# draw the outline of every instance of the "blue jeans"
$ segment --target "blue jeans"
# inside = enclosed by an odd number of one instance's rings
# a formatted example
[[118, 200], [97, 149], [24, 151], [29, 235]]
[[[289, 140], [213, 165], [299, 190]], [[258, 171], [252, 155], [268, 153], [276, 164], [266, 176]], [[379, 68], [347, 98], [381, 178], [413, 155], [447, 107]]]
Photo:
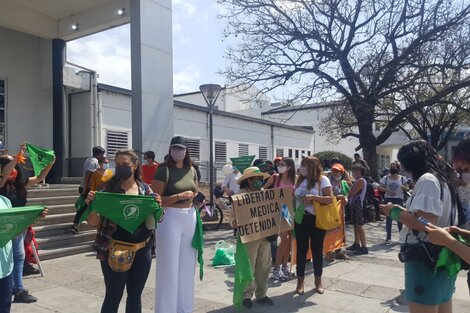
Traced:
[[24, 244], [24, 236], [25, 235], [21, 234], [16, 237], [12, 239], [12, 246], [13, 252], [14, 266], [12, 274], [13, 280], [13, 295], [20, 291], [24, 290], [23, 281], [23, 270], [25, 257]]
[[11, 274], [1, 279], [0, 280], [0, 313], [10, 313], [12, 295], [13, 283], [12, 274]]
[[[391, 218], [387, 216], [386, 221], [386, 240], [391, 240], [392, 220]], [[398, 198], [385, 198], [384, 201], [384, 203], [388, 203], [390, 202], [394, 204], [397, 204], [401, 206], [403, 205], [403, 200]], [[401, 231], [402, 227], [402, 223], [401, 223], [397, 221], [398, 232], [399, 231]]]

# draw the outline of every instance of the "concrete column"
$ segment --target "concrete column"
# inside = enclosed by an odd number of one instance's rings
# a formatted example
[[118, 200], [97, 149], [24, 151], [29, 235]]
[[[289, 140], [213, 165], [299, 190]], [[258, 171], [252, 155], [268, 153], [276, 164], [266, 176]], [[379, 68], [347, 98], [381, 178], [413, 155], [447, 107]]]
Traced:
[[157, 161], [162, 162], [164, 156], [168, 151], [168, 146], [174, 131], [173, 126], [173, 68], [172, 45], [172, 19], [171, 0], [132, 0], [131, 5], [131, 48], [132, 94], [132, 148], [142, 151], [151, 150], [155, 151]]

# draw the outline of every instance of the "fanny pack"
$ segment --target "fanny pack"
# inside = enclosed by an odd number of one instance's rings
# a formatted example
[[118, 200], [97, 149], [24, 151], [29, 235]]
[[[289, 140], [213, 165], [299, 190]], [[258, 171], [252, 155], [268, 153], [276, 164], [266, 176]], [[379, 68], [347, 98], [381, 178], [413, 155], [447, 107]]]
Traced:
[[138, 251], [146, 246], [150, 239], [151, 238], [139, 243], [130, 243], [122, 241], [112, 239], [110, 243], [108, 257], [108, 264], [113, 271], [118, 272], [125, 272], [129, 270], [133, 263], [135, 256]]
[[434, 270], [436, 266], [437, 259], [439, 258], [439, 254], [443, 247], [432, 244], [428, 242], [421, 241], [421, 242], [414, 244], [410, 244], [406, 243], [403, 245], [401, 247], [398, 257], [401, 262], [417, 262], [425, 264], [430, 270]]

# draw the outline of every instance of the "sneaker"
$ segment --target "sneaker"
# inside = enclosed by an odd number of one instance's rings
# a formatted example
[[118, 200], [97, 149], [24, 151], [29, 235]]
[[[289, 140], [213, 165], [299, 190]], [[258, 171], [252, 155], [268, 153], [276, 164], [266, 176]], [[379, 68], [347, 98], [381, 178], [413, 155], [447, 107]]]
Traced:
[[385, 240], [384, 244], [385, 242], [385, 245], [391, 245], [392, 243], [390, 239], [386, 239], [388, 240]]
[[243, 299], [243, 303], [242, 301], [243, 306], [249, 309], [251, 309], [251, 308], [253, 305], [253, 303], [251, 299]]
[[71, 229], [70, 233], [73, 234], [78, 234], [79, 232], [78, 228], [73, 226]]
[[351, 251], [355, 251], [361, 248], [360, 244], [356, 243], [355, 243], [350, 246], [346, 248], [346, 250]]
[[25, 264], [23, 270], [23, 276], [33, 275], [40, 274], [40, 270], [35, 268], [31, 265], [29, 264]]
[[18, 303], [32, 303], [37, 301], [38, 299], [35, 297], [29, 294], [27, 290], [23, 290], [15, 294], [13, 302]]
[[267, 296], [265, 296], [265, 297], [261, 299], [259, 299], [255, 300], [259, 303], [265, 304], [268, 305], [273, 305], [273, 300]]
[[286, 281], [287, 279], [287, 277], [283, 274], [282, 270], [278, 269], [280, 270], [273, 270], [271, 277], [275, 280], [280, 281]]
[[354, 254], [357, 255], [363, 255], [368, 254], [368, 248], [366, 247], [361, 247], [355, 251]]
[[287, 278], [291, 276], [291, 274], [288, 266], [287, 265], [283, 265], [281, 268], [281, 270], [285, 277], [287, 277]]

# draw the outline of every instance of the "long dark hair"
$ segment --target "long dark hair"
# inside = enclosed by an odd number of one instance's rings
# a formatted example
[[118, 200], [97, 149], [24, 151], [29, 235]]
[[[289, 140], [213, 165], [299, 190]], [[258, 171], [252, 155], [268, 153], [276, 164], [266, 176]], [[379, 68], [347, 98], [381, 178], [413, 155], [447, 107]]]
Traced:
[[[166, 158], [165, 156], [165, 163], [161, 164], [166, 166], [169, 168], [175, 168], [176, 166], [176, 162], [171, 156], [171, 146], [168, 153]], [[186, 167], [191, 167], [192, 165], [192, 161], [190, 157], [189, 151], [186, 147], [186, 153], [185, 157], [183, 161], [183, 166]]]
[[[119, 156], [123, 155], [125, 156], [129, 156], [133, 164], [138, 166], [137, 167], [134, 173], [134, 179], [138, 184], [142, 184], [141, 171], [141, 165], [138, 157], [134, 150], [130, 149], [121, 149], [116, 152], [115, 157], [115, 162]], [[103, 189], [108, 192], [120, 193], [122, 192], [120, 184], [120, 180], [115, 174], [108, 182], [104, 184]]]
[[[17, 172], [17, 176], [14, 182], [13, 182], [9, 180], [6, 181], [5, 186], [7, 190], [7, 194], [12, 193], [16, 194], [17, 197], [26, 199], [27, 196], [26, 183], [22, 176], [22, 172], [18, 164], [13, 168], [15, 168]], [[9, 158], [5, 157], [1, 157], [0, 160], [0, 164], [2, 170], [11, 160]]]
[[[282, 160], [288, 167], [290, 167], [289, 171], [285, 174], [287, 174], [287, 176], [292, 183], [295, 184], [296, 174], [295, 164], [293, 160], [293, 159], [287, 157], [283, 157]], [[282, 175], [281, 173], [280, 175]]]
[[457, 176], [453, 168], [446, 162], [443, 159], [432, 146], [431, 144], [424, 140], [416, 140], [418, 141], [413, 141], [401, 147], [398, 152], [397, 157], [403, 168], [412, 175], [413, 180], [417, 181], [424, 173], [432, 173], [438, 180], [442, 189], [444, 184], [448, 185], [451, 195], [453, 204], [456, 204], [457, 194], [457, 189], [456, 185], [457, 181]]

